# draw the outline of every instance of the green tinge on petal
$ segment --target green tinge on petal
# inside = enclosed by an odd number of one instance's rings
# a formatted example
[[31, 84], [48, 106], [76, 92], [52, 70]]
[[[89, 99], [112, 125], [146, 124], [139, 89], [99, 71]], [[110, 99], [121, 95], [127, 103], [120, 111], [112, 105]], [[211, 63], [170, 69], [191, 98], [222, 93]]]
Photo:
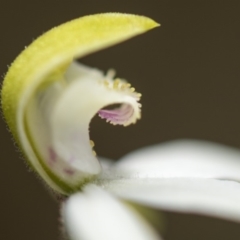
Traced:
[[[26, 106], [29, 100], [35, 93], [37, 89], [46, 87], [51, 83], [58, 80], [73, 59], [81, 57], [96, 51], [113, 45], [149, 30], [159, 25], [152, 20], [146, 17], [127, 14], [113, 13], [107, 13], [82, 17], [71, 21], [54, 28], [44, 34], [37, 39], [18, 56], [9, 69], [4, 80], [1, 95], [3, 113], [9, 127], [15, 138], [28, 159], [30, 158], [30, 151], [33, 151], [30, 146], [30, 139], [27, 139], [26, 129], [24, 125], [24, 121], [26, 112]], [[48, 174], [45, 173], [39, 174], [45, 179]], [[51, 186], [57, 190], [60, 191], [57, 186]], [[24, 145], [26, 141], [29, 142], [27, 147]], [[46, 180], [50, 184], [51, 180]], [[38, 166], [32, 166], [36, 169]]]

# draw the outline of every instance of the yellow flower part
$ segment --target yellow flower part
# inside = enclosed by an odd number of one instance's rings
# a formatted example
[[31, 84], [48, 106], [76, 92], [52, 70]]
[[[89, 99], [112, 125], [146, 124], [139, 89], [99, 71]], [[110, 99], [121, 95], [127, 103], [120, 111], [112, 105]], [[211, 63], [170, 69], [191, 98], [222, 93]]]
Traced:
[[[128, 14], [108, 13], [82, 17], [71, 21], [54, 28], [39, 37], [16, 58], [5, 77], [1, 94], [3, 114], [14, 137], [31, 165], [54, 190], [63, 194], [68, 194], [77, 190], [86, 182], [100, 174], [101, 168], [93, 150], [94, 144], [89, 138], [89, 124], [93, 116], [97, 113], [102, 118], [113, 124], [129, 125], [140, 118], [140, 106], [138, 102], [141, 95], [124, 80], [114, 78], [114, 72], [110, 71], [105, 75], [100, 71], [74, 62], [75, 59], [118, 43], [158, 26], [156, 22], [146, 17]], [[120, 104], [119, 108], [111, 110], [102, 109], [107, 106], [116, 103]]]

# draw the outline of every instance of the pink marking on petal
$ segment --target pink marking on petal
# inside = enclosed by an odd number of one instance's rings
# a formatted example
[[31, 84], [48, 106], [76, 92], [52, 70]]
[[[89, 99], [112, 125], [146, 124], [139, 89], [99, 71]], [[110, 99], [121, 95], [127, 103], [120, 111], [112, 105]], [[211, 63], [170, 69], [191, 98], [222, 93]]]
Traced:
[[56, 162], [57, 158], [57, 154], [56, 153], [52, 147], [49, 147], [48, 151], [49, 153], [50, 161], [52, 162]]
[[68, 161], [70, 162], [68, 163], [73, 163], [75, 161], [75, 157], [72, 155], [71, 155]]
[[133, 114], [134, 110], [133, 109], [130, 105], [122, 105], [120, 108], [111, 110], [101, 109], [98, 113], [100, 117], [111, 121], [112, 122], [118, 124], [123, 124], [129, 119], [130, 119]]
[[70, 169], [66, 169], [68, 168], [64, 169], [64, 173], [66, 173], [68, 175], [72, 175], [76, 172], [74, 170]]

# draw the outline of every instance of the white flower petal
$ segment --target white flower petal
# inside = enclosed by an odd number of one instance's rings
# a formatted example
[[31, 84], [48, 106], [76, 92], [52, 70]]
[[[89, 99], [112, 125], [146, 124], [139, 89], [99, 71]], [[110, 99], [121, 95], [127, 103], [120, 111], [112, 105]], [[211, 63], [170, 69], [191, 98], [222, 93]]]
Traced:
[[236, 182], [210, 179], [189, 179], [191, 178], [183, 179], [154, 179], [131, 179], [111, 180], [101, 181], [100, 185], [106, 190], [110, 191], [123, 199], [154, 208], [164, 209], [167, 210], [181, 212], [195, 213], [219, 217], [240, 222], [240, 184]]
[[171, 142], [157, 145], [138, 150], [126, 156], [116, 164], [111, 173], [112, 177], [143, 178], [182, 178], [180, 177], [189, 178], [213, 178], [240, 181], [240, 151], [223, 145], [208, 142], [193, 140], [179, 140]]
[[122, 203], [106, 192], [94, 185], [88, 185], [83, 192], [72, 195], [67, 201], [63, 207], [62, 213], [63, 215], [63, 220], [68, 234], [71, 240], [119, 240], [155, 240], [160, 238], [150, 226], [132, 209], [128, 206]]
[[[73, 62], [69, 67], [62, 79], [54, 83], [48, 88], [42, 87], [28, 104], [26, 119], [28, 128], [29, 137], [33, 142], [37, 152], [40, 156], [46, 169], [56, 176], [69, 188], [75, 189], [85, 181], [95, 176], [100, 173], [101, 168], [90, 143], [89, 134], [89, 124], [94, 115], [98, 113], [112, 123], [127, 125], [136, 121], [140, 115], [140, 111], [138, 103], [139, 97], [137, 93], [131, 91], [129, 87], [121, 88], [126, 84], [118, 80], [112, 79], [109, 73], [106, 77], [101, 71]], [[115, 103], [123, 104], [119, 109], [107, 110], [101, 110], [102, 108]]]

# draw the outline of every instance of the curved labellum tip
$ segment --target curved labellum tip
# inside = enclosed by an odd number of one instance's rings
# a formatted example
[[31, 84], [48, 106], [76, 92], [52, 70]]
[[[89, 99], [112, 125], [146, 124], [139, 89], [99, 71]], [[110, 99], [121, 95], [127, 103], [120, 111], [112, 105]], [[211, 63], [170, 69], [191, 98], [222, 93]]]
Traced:
[[[60, 176], [62, 180], [70, 185], [81, 184], [80, 181], [90, 179], [98, 174], [101, 169], [94, 150], [94, 142], [89, 139], [89, 125], [92, 118], [97, 113], [109, 123], [123, 125], [128, 125], [136, 121], [140, 115], [140, 110], [138, 102], [139, 98], [137, 92], [132, 92], [129, 88], [113, 87], [117, 80], [104, 75], [101, 71], [84, 66], [77, 63], [73, 62], [67, 70], [61, 81], [56, 82], [46, 89], [39, 91], [36, 97], [32, 100], [27, 109], [26, 122], [29, 128], [30, 138], [32, 135], [32, 140], [45, 164], [55, 175]], [[104, 110], [105, 107], [116, 103], [121, 105], [118, 109], [108, 110]]]
[[[76, 191], [86, 182], [97, 176], [101, 170], [94, 148], [94, 142], [89, 139], [89, 124], [93, 116], [97, 114], [111, 124], [126, 126], [136, 122], [140, 117], [140, 106], [139, 101], [141, 96], [131, 85], [124, 80], [114, 77], [115, 73], [110, 69], [106, 75], [99, 71], [71, 61], [76, 58], [117, 43], [144, 32], [159, 25], [149, 18], [134, 15], [110, 13], [93, 15], [74, 20], [51, 30], [36, 40], [18, 56], [10, 68], [4, 80], [2, 92], [2, 105], [5, 118], [13, 134], [31, 165], [53, 189], [63, 194], [67, 194]], [[109, 105], [118, 104], [115, 109], [106, 109]]]

